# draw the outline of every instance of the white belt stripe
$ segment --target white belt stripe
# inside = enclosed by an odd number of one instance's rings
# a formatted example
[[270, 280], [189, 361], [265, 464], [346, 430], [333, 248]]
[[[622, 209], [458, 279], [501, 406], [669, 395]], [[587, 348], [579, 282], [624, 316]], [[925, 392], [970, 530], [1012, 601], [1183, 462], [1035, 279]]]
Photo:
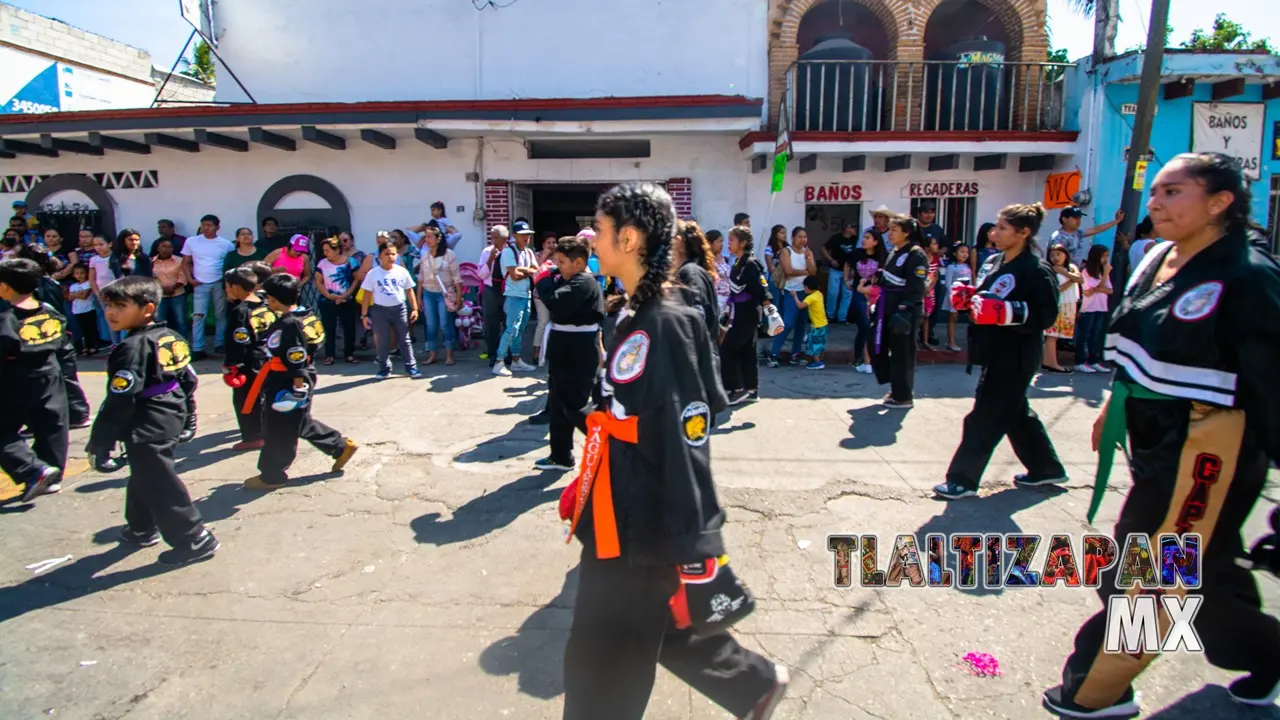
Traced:
[[1235, 374], [1212, 369], [1186, 366], [1155, 360], [1137, 343], [1116, 333], [1111, 333], [1106, 336], [1106, 345], [1108, 349], [1113, 348], [1134, 359], [1148, 375], [1156, 379], [1184, 385], [1200, 386], [1233, 394], [1237, 388], [1237, 378]]
[[1201, 389], [1163, 383], [1149, 377], [1134, 360], [1112, 348], [1108, 348], [1105, 353], [1105, 358], [1125, 369], [1131, 378], [1136, 382], [1151, 391], [1174, 397], [1205, 402], [1225, 407], [1234, 407], [1234, 396]]
[[906, 280], [885, 272], [882, 276], [883, 279], [893, 284], [898, 285], [905, 285]]
[[549, 328], [553, 331], [578, 333], [595, 332], [599, 330], [599, 324], [583, 325], [571, 325], [555, 323], [549, 323]]

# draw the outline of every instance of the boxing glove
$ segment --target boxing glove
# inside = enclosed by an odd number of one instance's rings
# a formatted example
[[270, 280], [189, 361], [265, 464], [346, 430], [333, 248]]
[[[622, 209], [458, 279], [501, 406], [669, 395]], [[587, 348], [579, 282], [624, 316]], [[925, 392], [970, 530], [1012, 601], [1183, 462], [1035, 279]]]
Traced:
[[972, 322], [976, 325], [986, 325], [1007, 326], [1024, 324], [1028, 313], [1026, 303], [1006, 301], [989, 292], [975, 294], [971, 299], [970, 314]]
[[271, 409], [278, 412], [285, 413], [291, 412], [305, 406], [309, 399], [309, 394], [307, 389], [305, 387], [288, 390], [282, 390], [277, 393], [271, 404]]
[[677, 567], [680, 585], [669, 602], [675, 626], [679, 629], [691, 629], [694, 634], [703, 636], [712, 635], [727, 629], [749, 615], [754, 609], [754, 596], [729, 568], [727, 555]]
[[767, 329], [767, 334], [771, 337], [775, 337], [784, 332], [786, 326], [780, 314], [775, 305], [770, 304], [763, 308], [764, 316]]
[[556, 269], [554, 262], [550, 260], [547, 260], [541, 265], [535, 277], [534, 282], [535, 285], [541, 282], [552, 274]]
[[954, 283], [950, 289], [950, 298], [953, 309], [958, 312], [964, 312], [970, 310], [972, 299], [976, 292], [976, 288], [970, 284], [967, 280], [959, 280]]
[[242, 387], [247, 383], [248, 378], [238, 366], [224, 366], [222, 378], [225, 385], [234, 389]]

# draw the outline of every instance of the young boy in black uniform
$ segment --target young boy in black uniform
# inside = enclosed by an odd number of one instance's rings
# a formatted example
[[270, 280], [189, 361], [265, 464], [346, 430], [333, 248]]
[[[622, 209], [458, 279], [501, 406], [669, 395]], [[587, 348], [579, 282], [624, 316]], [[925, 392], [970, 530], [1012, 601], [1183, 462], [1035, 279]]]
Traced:
[[249, 412], [242, 412], [256, 376], [267, 360], [265, 347], [266, 331], [277, 318], [258, 293], [258, 279], [253, 269], [245, 266], [240, 266], [227, 271], [224, 275], [225, 292], [229, 302], [228, 329], [224, 344], [226, 355], [223, 367], [223, 382], [233, 389], [233, 404], [243, 440], [231, 447], [233, 451], [259, 450], [263, 447], [262, 430], [262, 405], [260, 396], [252, 403]]
[[[92, 412], [87, 398], [79, 381], [73, 341], [63, 345], [58, 354], [67, 398], [67, 408], [70, 428], [75, 429], [89, 427], [92, 421]], [[44, 245], [24, 245], [19, 249], [17, 257], [34, 261], [42, 270], [40, 283], [33, 296], [64, 318], [70, 318], [63, 287], [50, 276], [58, 268]]]
[[244, 482], [245, 489], [269, 491], [280, 488], [287, 482], [287, 470], [296, 456], [298, 439], [305, 439], [323, 453], [334, 458], [332, 472], [341, 471], [359, 447], [355, 441], [312, 418], [310, 403], [316, 383], [313, 356], [324, 341], [324, 330], [318, 318], [309, 309], [298, 307], [299, 291], [298, 280], [289, 275], [277, 274], [267, 279], [263, 287], [267, 305], [278, 318], [267, 330], [266, 349], [270, 359], [258, 373], [241, 412], [251, 408], [261, 394], [263, 406], [263, 444], [258, 465], [260, 474]]
[[122, 542], [148, 547], [164, 540], [173, 548], [160, 554], [160, 563], [175, 565], [211, 558], [220, 544], [204, 524], [174, 466], [174, 449], [187, 417], [187, 406], [180, 378], [189, 368], [190, 348], [176, 333], [154, 318], [163, 293], [159, 282], [147, 276], [125, 276], [101, 288], [107, 320], [112, 330], [128, 333], [108, 358], [108, 391], [94, 422], [86, 452], [94, 457], [123, 440], [130, 470], [125, 501], [126, 526], [120, 532]]
[[536, 291], [548, 310], [550, 318], [543, 346], [549, 366], [548, 387], [548, 408], [550, 415], [550, 456], [534, 464], [537, 469], [570, 471], [574, 469], [572, 446], [574, 427], [586, 433], [584, 410], [588, 404], [602, 354], [600, 325], [604, 318], [602, 290], [592, 275], [586, 272], [590, 249], [581, 237], [563, 237], [558, 240], [553, 259], [557, 269], [536, 284]]
[[[0, 392], [6, 400], [5, 411], [0, 413], [0, 467], [15, 483], [25, 485], [22, 502], [60, 490], [58, 483], [67, 460], [68, 449], [67, 397], [63, 383], [60, 356], [68, 342], [65, 317], [32, 296], [39, 285], [43, 271], [37, 263], [26, 259], [0, 260], [0, 297], [9, 306], [0, 312]], [[34, 447], [29, 447], [19, 432], [25, 424], [34, 438]]]

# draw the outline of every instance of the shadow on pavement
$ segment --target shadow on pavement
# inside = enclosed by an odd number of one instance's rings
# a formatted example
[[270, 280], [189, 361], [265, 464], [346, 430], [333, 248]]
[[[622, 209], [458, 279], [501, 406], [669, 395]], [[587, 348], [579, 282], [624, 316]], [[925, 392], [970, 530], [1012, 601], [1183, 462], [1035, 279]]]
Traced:
[[473, 499], [456, 509], [449, 520], [440, 520], [440, 513], [429, 513], [412, 520], [410, 525], [418, 542], [426, 544], [445, 545], [476, 539], [508, 525], [521, 515], [541, 505], [558, 501], [562, 490], [547, 488], [561, 478], [561, 473], [543, 472], [523, 477], [496, 490]]
[[1183, 697], [1175, 703], [1146, 716], [1148, 720], [1198, 720], [1202, 718], [1232, 718], [1238, 720], [1280, 720], [1280, 707], [1247, 707], [1235, 702], [1223, 686], [1209, 685]]
[[[33, 611], [50, 607], [98, 592], [109, 590], [126, 583], [158, 576], [182, 566], [168, 566], [155, 563], [130, 570], [97, 576], [101, 572], [139, 549], [121, 544], [100, 554], [80, 558], [68, 564], [59, 566], [50, 572], [35, 576], [21, 584], [0, 588], [0, 624]], [[108, 531], [115, 533], [120, 529], [116, 527]]]
[[905, 416], [913, 410], [892, 409], [877, 404], [847, 411], [851, 418], [850, 432], [851, 436], [840, 441], [839, 446], [844, 449], [860, 449], [870, 447], [883, 447], [893, 445], [897, 440], [897, 435], [901, 429]]
[[501, 639], [487, 647], [480, 655], [479, 664], [485, 672], [494, 676], [518, 675], [518, 689], [523, 694], [542, 699], [552, 699], [564, 693], [563, 661], [566, 642], [577, 592], [578, 567], [574, 566], [566, 575], [560, 593], [546, 605], [532, 613], [522, 624], [515, 634]]
[[[993, 534], [1022, 533], [1022, 529], [1013, 518], [1014, 514], [1068, 492], [1064, 487], [1022, 488], [1014, 487], [987, 496], [951, 501], [937, 501], [943, 503], [942, 513], [929, 519], [915, 531], [917, 546], [923, 552], [927, 545], [925, 539], [928, 534]], [[983, 556], [979, 554], [976, 563], [977, 586], [973, 588], [954, 588], [959, 592], [976, 596], [997, 595], [1003, 593], [1003, 588], [986, 586]], [[954, 554], [947, 552], [947, 567], [953, 571], [957, 584], [959, 575]], [[1009, 569], [1007, 561], [1001, 571], [1007, 574]]]
[[454, 462], [470, 464], [475, 463], [491, 463], [526, 454], [547, 446], [547, 437], [550, 425], [534, 425], [527, 422], [527, 418], [519, 421], [504, 434], [481, 442], [477, 446], [454, 457]]

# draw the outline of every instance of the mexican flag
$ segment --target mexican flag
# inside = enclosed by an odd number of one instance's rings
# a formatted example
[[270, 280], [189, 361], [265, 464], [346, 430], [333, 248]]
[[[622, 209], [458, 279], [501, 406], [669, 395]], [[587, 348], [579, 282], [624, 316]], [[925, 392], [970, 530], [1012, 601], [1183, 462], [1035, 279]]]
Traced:
[[774, 155], [772, 179], [772, 193], [779, 193], [782, 189], [787, 165], [791, 155], [789, 136], [788, 109], [784, 101], [780, 109], [779, 123]]

